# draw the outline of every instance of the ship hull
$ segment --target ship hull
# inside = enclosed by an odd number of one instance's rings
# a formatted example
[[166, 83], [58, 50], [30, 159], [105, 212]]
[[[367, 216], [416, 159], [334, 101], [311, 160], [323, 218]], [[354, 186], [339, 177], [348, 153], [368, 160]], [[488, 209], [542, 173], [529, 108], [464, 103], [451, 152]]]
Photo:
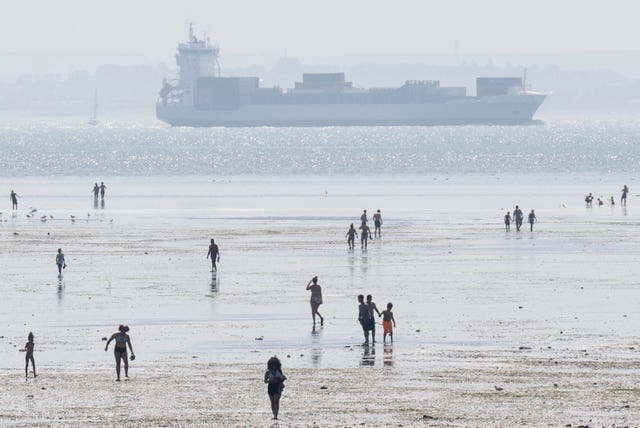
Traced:
[[418, 126], [486, 124], [505, 125], [517, 125], [531, 123], [535, 113], [545, 98], [545, 94], [515, 94], [490, 97], [470, 97], [438, 103], [383, 104], [278, 104], [246, 105], [233, 110], [199, 110], [191, 107], [157, 104], [156, 109], [157, 118], [173, 126], [204, 127], [253, 127], [262, 126], [285, 127], [344, 126]]

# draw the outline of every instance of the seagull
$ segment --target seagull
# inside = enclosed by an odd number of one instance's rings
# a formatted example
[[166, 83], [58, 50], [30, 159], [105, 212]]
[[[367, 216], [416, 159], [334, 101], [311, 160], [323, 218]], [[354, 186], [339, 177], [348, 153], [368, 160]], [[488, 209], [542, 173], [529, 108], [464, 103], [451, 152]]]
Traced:
[[75, 219], [75, 215], [70, 215], [71, 220], [72, 219]]
[[32, 216], [29, 214], [26, 215], [27, 218], [31, 218]]
[[37, 209], [32, 207], [30, 207], [30, 213], [32, 214], [38, 211], [37, 210]]
[[498, 391], [502, 391], [504, 388], [496, 386], [494, 386], [495, 390]]
[[50, 219], [51, 219], [55, 218], [51, 215], [49, 215]]

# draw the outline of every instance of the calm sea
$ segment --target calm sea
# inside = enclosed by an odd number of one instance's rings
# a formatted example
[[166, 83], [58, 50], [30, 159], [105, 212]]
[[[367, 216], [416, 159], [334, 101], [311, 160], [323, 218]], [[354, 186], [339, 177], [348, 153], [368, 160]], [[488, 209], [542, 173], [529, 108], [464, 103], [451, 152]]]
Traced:
[[80, 122], [0, 122], [0, 176], [97, 176], [302, 175], [348, 175], [507, 174], [585, 173], [590, 174], [632, 174], [640, 170], [640, 120], [586, 120], [550, 122], [544, 125], [503, 127], [498, 126], [430, 127], [275, 128], [207, 129], [171, 128], [155, 123], [105, 123], [94, 128]]

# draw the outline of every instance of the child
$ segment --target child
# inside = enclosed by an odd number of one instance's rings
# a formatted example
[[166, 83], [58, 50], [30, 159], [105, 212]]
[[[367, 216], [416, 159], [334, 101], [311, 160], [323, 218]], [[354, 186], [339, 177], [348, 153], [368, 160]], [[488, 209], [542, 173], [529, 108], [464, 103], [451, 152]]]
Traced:
[[509, 231], [510, 229], [511, 217], [510, 212], [507, 212], [507, 213], [504, 218], [504, 220], [506, 231]]
[[284, 382], [287, 378], [282, 372], [280, 360], [276, 356], [269, 358], [267, 365], [267, 370], [264, 376], [264, 382], [268, 384], [268, 394], [270, 398], [274, 421], [278, 419], [279, 403], [282, 391], [284, 388]]
[[383, 343], [386, 342], [386, 335], [389, 334], [391, 342], [393, 342], [393, 329], [395, 326], [395, 320], [393, 314], [391, 310], [393, 306], [392, 302], [387, 304], [387, 309], [382, 311], [383, 321], [382, 323], [384, 332], [383, 339]]
[[25, 345], [24, 351], [26, 351], [25, 358], [25, 378], [29, 377], [28, 376], [28, 369], [29, 361], [31, 361], [33, 369], [34, 377], [35, 379], [36, 375], [36, 370], [35, 363], [33, 355], [34, 347], [34, 336], [31, 331], [28, 336], [28, 341]]

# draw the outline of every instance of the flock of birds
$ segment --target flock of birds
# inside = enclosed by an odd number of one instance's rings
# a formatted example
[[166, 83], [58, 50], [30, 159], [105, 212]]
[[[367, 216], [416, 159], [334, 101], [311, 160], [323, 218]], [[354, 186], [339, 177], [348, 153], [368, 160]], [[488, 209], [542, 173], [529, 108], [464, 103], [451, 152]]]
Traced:
[[[37, 218], [36, 213], [39, 211], [35, 208], [30, 206], [29, 211], [25, 218], [32, 219]], [[55, 219], [53, 215], [41, 215], [39, 218], [42, 223], [46, 223], [49, 220]], [[70, 219], [71, 223], [75, 223], [78, 218], [74, 215], [70, 215]], [[0, 212], [0, 222], [7, 222], [7, 219], [3, 219], [3, 212]], [[86, 222], [89, 222], [91, 215], [90, 213], [87, 213]], [[113, 219], [109, 219], [109, 223], [113, 223]]]

